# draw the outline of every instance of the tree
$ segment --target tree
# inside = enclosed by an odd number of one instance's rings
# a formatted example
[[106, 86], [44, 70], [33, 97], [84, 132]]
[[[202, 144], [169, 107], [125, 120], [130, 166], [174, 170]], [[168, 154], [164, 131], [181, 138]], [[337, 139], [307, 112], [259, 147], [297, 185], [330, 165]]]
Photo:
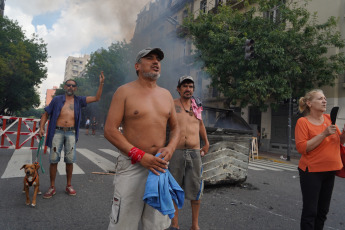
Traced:
[[[204, 69], [211, 76], [212, 86], [218, 89], [234, 105], [238, 104], [242, 107], [252, 104], [263, 109], [267, 108], [267, 102], [276, 103], [292, 96], [302, 96], [308, 89], [334, 84], [334, 80], [345, 70], [345, 57], [343, 52], [328, 56], [327, 53], [329, 48], [344, 48], [344, 41], [336, 30], [337, 21], [333, 16], [324, 23], [318, 23], [316, 13], [312, 14], [305, 9], [308, 2], [286, 1], [290, 3], [282, 4], [282, 0], [259, 0], [255, 7], [247, 5], [245, 13], [227, 6], [219, 6], [218, 13], [202, 13], [195, 19], [192, 15], [183, 22], [197, 49], [197, 59], [204, 61]], [[254, 58], [245, 60], [245, 43], [247, 39], [254, 39]], [[276, 13], [273, 18], [267, 12], [276, 8]]]
[[47, 76], [47, 68], [44, 66], [48, 59], [46, 44], [34, 34], [30, 39], [25, 37], [24, 33], [18, 23], [5, 17], [0, 17], [0, 99], [0, 114], [5, 114], [10, 115], [19, 110], [32, 108], [34, 106], [38, 107], [40, 103], [39, 94], [36, 90], [36, 88]]
[[37, 108], [31, 108], [27, 110], [16, 111], [16, 116], [19, 117], [33, 118], [40, 119], [43, 113], [45, 112], [43, 108], [35, 109]]
[[86, 78], [89, 80], [85, 84], [89, 84], [79, 88], [82, 90], [88, 90], [82, 95], [94, 95], [99, 88], [95, 87], [99, 85], [99, 76], [101, 71], [103, 71], [106, 78], [103, 90], [102, 97], [98, 105], [96, 104], [91, 106], [88, 112], [88, 116], [94, 116], [97, 112], [97, 116], [100, 121], [105, 117], [108, 111], [112, 97], [114, 93], [120, 85], [124, 84], [126, 80], [129, 80], [128, 76], [132, 76], [131, 71], [134, 72], [133, 64], [134, 56], [131, 45], [124, 42], [117, 42], [112, 44], [106, 49], [101, 49], [91, 54], [90, 60], [87, 66]]

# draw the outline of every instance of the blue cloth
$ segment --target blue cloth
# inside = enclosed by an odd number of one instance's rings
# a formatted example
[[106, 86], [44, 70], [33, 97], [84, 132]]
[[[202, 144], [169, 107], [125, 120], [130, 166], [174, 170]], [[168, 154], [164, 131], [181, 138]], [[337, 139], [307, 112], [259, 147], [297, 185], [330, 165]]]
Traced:
[[[58, 95], [53, 98], [51, 102], [45, 109], [45, 110], [48, 114], [50, 117], [50, 119], [46, 141], [46, 145], [50, 147], [52, 146], [52, 140], [55, 133], [56, 124], [62, 108], [66, 100], [66, 96], [64, 95]], [[76, 143], [78, 140], [79, 134], [79, 130], [81, 118], [81, 108], [87, 106], [86, 97], [84, 96], [74, 96], [74, 109], [75, 125]]]
[[[184, 192], [183, 190], [176, 181], [167, 168], [165, 173], [162, 173], [158, 176], [150, 171], [147, 180], [143, 200], [152, 207], [158, 210], [164, 215], [168, 215], [171, 220], [174, 216], [175, 210], [173, 200], [179, 209], [183, 208], [184, 200]], [[159, 152], [156, 156], [160, 156]]]

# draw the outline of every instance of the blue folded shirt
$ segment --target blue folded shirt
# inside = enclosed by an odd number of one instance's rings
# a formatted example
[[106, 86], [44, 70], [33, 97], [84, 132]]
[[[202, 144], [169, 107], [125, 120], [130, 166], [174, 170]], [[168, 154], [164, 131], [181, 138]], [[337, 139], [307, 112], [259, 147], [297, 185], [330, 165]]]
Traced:
[[[167, 168], [165, 173], [160, 173], [159, 177], [150, 171], [147, 180], [145, 188], [145, 193], [143, 199], [143, 201], [159, 211], [164, 215], [169, 215], [170, 220], [174, 217], [175, 209], [173, 204], [173, 200], [179, 209], [183, 208], [184, 200], [184, 192], [183, 190], [176, 181]], [[158, 157], [160, 154], [159, 152], [156, 156]]]

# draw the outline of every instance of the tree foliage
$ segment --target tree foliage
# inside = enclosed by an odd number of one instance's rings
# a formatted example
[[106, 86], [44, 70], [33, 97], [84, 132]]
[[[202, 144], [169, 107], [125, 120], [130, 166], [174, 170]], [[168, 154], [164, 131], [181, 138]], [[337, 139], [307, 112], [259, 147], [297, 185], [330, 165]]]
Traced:
[[47, 76], [47, 68], [44, 66], [48, 59], [46, 44], [37, 35], [33, 34], [32, 38], [26, 38], [21, 28], [18, 23], [5, 17], [0, 17], [0, 99], [0, 114], [12, 115], [15, 111], [39, 106], [40, 102], [39, 94], [36, 90], [36, 88]]
[[[98, 108], [96, 108], [99, 119], [103, 119], [106, 115], [108, 111], [112, 97], [114, 93], [120, 85], [124, 84], [129, 74], [133, 68], [133, 62], [134, 58], [132, 58], [133, 54], [131, 46], [125, 42], [117, 42], [112, 44], [106, 49], [102, 49], [95, 52], [91, 54], [90, 60], [87, 66], [87, 72], [86, 77], [90, 83], [87, 87], [86, 84], [84, 88], [94, 96], [98, 88], [99, 82], [99, 76], [101, 71], [105, 72], [104, 73], [105, 79], [105, 83], [103, 89], [102, 97], [99, 103]], [[94, 114], [95, 111], [89, 111]], [[95, 108], [95, 105], [91, 106]]]
[[33, 118], [40, 119], [43, 113], [45, 112], [43, 108], [37, 108], [39, 109], [33, 108], [31, 108], [27, 110], [16, 111], [16, 116], [19, 117]]
[[[309, 89], [333, 84], [338, 75], [342, 73], [345, 67], [345, 60], [344, 53], [340, 52], [336, 54], [329, 55], [327, 50], [332, 49], [344, 48], [344, 43], [336, 27], [337, 23], [336, 18], [330, 17], [325, 23], [318, 23], [316, 13], [312, 14], [306, 8], [307, 1], [303, 2], [292, 1], [283, 5], [281, 0], [258, 0], [255, 6], [246, 6], [246, 12], [233, 9], [229, 6], [219, 6], [217, 14], [210, 13], [206, 14], [202, 13], [195, 19], [192, 15], [183, 22], [197, 49], [197, 55], [204, 63], [205, 71], [209, 73], [212, 79], [212, 86], [216, 88], [234, 104], [239, 104], [242, 108], [250, 104], [266, 109], [268, 102], [275, 103], [292, 96], [301, 96]], [[250, 60], [244, 60], [244, 46], [246, 39], [254, 39], [255, 58]], [[278, 10], [275, 18], [264, 16], [269, 11], [274, 8]]]

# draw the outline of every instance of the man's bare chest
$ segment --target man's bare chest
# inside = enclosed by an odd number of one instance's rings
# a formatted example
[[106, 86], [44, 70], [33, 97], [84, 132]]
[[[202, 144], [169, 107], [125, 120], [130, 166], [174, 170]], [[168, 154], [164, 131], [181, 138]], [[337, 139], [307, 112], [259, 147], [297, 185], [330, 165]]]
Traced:
[[199, 126], [199, 120], [195, 117], [194, 113], [187, 112], [183, 110], [181, 112], [177, 113], [177, 119], [180, 126], [190, 126], [188, 127], [195, 126]]
[[170, 115], [171, 111], [171, 105], [169, 101], [170, 100], [164, 100], [162, 97], [161, 99], [157, 98], [153, 98], [141, 97], [142, 98], [137, 98], [134, 100], [127, 100], [125, 107], [125, 112], [126, 116], [133, 118], [138, 118], [143, 116], [148, 117], [153, 117], [157, 116], [166, 117]]
[[60, 116], [69, 115], [74, 115], [74, 101], [68, 102], [70, 101], [66, 101], [63, 106], [60, 113]]

